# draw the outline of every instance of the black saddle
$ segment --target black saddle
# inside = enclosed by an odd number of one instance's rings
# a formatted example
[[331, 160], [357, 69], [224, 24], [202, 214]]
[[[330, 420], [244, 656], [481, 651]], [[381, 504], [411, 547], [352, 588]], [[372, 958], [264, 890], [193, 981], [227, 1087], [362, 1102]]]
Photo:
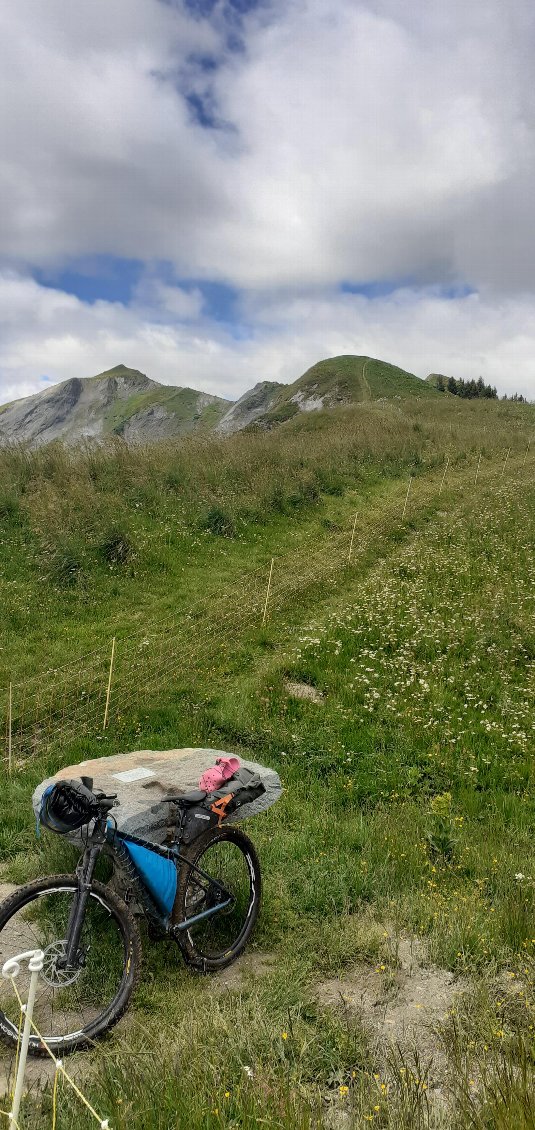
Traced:
[[169, 802], [182, 807], [187, 807], [200, 804], [206, 797], [208, 795], [206, 791], [196, 789], [184, 794], [174, 794], [163, 797], [163, 802]]

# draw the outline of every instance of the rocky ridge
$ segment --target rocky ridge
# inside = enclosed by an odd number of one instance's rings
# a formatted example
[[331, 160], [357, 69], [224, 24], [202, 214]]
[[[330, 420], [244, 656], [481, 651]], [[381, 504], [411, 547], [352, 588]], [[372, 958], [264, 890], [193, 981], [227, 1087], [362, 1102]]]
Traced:
[[268, 429], [281, 424], [302, 412], [311, 412], [365, 401], [404, 397], [438, 395], [430, 384], [395, 366], [373, 358], [348, 355], [324, 360], [316, 364], [289, 386], [262, 380], [235, 402], [187, 387], [163, 385], [122, 364], [91, 378], [72, 378], [29, 397], [0, 406], [0, 445], [19, 443], [37, 446], [59, 439], [72, 444], [87, 440], [101, 440], [114, 435], [123, 437], [128, 443], [143, 443], [200, 433], [214, 432], [225, 435], [251, 427]]

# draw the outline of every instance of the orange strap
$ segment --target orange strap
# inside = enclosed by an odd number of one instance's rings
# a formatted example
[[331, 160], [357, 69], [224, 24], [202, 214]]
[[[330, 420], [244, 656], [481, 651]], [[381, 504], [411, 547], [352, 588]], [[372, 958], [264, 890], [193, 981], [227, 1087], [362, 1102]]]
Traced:
[[232, 793], [220, 798], [210, 806], [211, 811], [218, 816], [218, 823], [221, 824], [226, 815], [226, 809], [233, 796]]

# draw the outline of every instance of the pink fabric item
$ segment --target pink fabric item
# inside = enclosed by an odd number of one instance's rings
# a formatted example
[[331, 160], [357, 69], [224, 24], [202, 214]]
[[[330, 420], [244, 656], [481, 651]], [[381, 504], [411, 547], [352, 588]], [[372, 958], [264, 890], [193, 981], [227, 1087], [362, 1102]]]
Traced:
[[206, 770], [202, 775], [199, 782], [199, 788], [207, 792], [211, 792], [221, 788], [225, 781], [232, 777], [240, 767], [240, 762], [238, 758], [230, 756], [216, 759], [216, 765]]

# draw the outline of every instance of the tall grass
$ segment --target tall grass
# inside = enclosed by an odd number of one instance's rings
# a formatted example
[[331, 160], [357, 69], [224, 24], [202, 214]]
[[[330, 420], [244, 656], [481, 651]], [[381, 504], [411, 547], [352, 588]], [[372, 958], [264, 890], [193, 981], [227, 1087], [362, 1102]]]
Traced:
[[79, 450], [53, 444], [32, 452], [21, 448], [0, 449], [0, 596], [5, 613], [0, 632], [0, 676], [6, 684], [109, 642], [122, 623], [132, 623], [134, 608], [147, 619], [170, 620], [173, 608], [213, 590], [216, 577], [232, 586], [241, 572], [284, 549], [318, 518], [335, 524], [348, 522], [347, 508], [337, 509], [335, 500], [358, 496], [359, 506], [366, 510], [372, 493], [403, 474], [418, 475], [449, 460], [451, 468], [460, 467], [482, 449], [484, 465], [511, 447], [512, 458], [527, 447], [535, 419], [535, 411], [526, 405], [467, 402], [459, 406], [451, 400], [394, 401], [306, 415], [268, 433], [249, 433], [227, 438], [191, 438], [178, 443], [131, 449], [121, 440]]
[[512, 447], [512, 453], [524, 449], [535, 424], [535, 410], [526, 405], [469, 402], [458, 407], [453, 399], [375, 403], [307, 415], [267, 433], [249, 432], [226, 438], [187, 438], [178, 443], [159, 443], [144, 448], [130, 447], [120, 440], [74, 449], [55, 443], [31, 451], [18, 447], [0, 449], [0, 520], [11, 530], [28, 524], [32, 532], [52, 544], [68, 537], [103, 538], [108, 526], [128, 522], [136, 529], [136, 509], [161, 520], [173, 515], [179, 523], [194, 524], [205, 519], [211, 507], [220, 506], [238, 528], [245, 523], [262, 523], [273, 513], [288, 512], [317, 500], [321, 493], [336, 493], [354, 485], [361, 474], [398, 474], [408, 466], [432, 465], [443, 460], [446, 451], [454, 461], [481, 449], [484, 456]]
[[[181, 679], [162, 668], [150, 696], [137, 667], [111, 731], [97, 743], [64, 730], [62, 742], [3, 782], [1, 845], [14, 880], [74, 866], [73, 851], [51, 836], [34, 843], [29, 799], [33, 785], [65, 760], [123, 749], [207, 745], [253, 756], [280, 769], [286, 789], [280, 802], [248, 827], [260, 851], [265, 883], [264, 905], [253, 948], [270, 957], [233, 981], [194, 978], [182, 968], [176, 946], [145, 944], [145, 972], [134, 1012], [99, 1053], [78, 1062], [92, 1100], [114, 1127], [137, 1130], [319, 1127], [500, 1130], [533, 1127], [532, 1037], [535, 1024], [532, 770], [534, 621], [532, 545], [535, 527], [530, 465], [522, 462], [535, 417], [529, 406], [426, 400], [360, 407], [296, 420], [275, 432], [131, 451], [121, 443], [76, 453], [61, 448], [1, 453], [2, 591], [6, 613], [1, 640], [22, 672], [110, 637], [118, 622], [143, 643], [147, 622], [190, 657], [201, 636], [201, 616], [191, 612], [189, 639], [180, 635], [178, 612], [198, 601], [218, 610], [215, 637]], [[316, 986], [321, 977], [382, 969], [390, 992], [397, 982], [396, 944], [413, 932], [426, 939], [429, 958], [461, 980], [464, 994], [442, 1023], [445, 1067], [394, 1048], [386, 1066], [363, 1016], [348, 1008], [333, 1012], [317, 1005]], [[276, 546], [287, 576], [265, 627], [229, 617], [221, 592], [229, 590], [239, 606], [243, 571], [269, 560]], [[358, 508], [355, 562], [333, 572], [328, 558], [349, 533]], [[43, 1130], [50, 1125], [50, 1090], [27, 1101], [27, 1126]], [[57, 1130], [90, 1125], [74, 1100], [64, 1095]], [[400, 523], [408, 470], [427, 488]], [[291, 697], [287, 682], [306, 682], [324, 693], [319, 703]], [[446, 455], [453, 471], [438, 495]], [[304, 560], [311, 567], [307, 585], [296, 574]], [[479, 452], [483, 452], [477, 491], [473, 483]], [[507, 473], [500, 477], [506, 450], [512, 447]], [[312, 569], [320, 533], [325, 547]]]

